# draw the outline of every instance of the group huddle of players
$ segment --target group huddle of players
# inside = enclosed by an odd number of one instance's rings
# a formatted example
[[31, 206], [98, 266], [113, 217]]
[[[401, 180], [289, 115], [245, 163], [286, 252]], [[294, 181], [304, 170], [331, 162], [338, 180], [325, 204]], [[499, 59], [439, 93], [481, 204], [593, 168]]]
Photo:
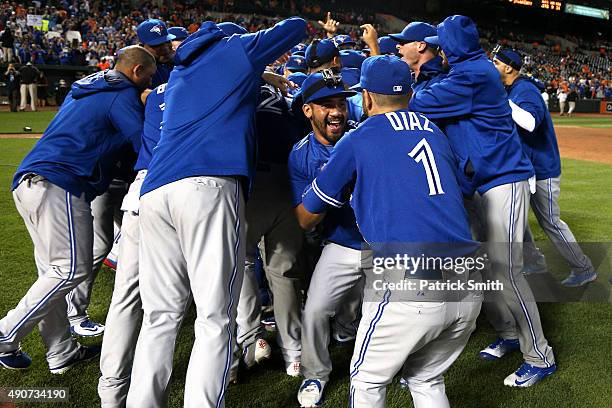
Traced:
[[[16, 172], [13, 184], [14, 201], [33, 241], [39, 277], [18, 305], [0, 321], [0, 366], [11, 369], [28, 369], [32, 359], [18, 345], [37, 323], [48, 350], [49, 371], [60, 375], [78, 363], [100, 355], [99, 393], [102, 407], [166, 407], [176, 337], [187, 309], [196, 304], [195, 339], [185, 381], [185, 407], [223, 407], [227, 384], [239, 381], [239, 373], [272, 357], [262, 326], [261, 280], [255, 264], [259, 255], [272, 298], [278, 345], [288, 376], [303, 377], [296, 396], [302, 408], [320, 406], [332, 368], [330, 342], [354, 346], [350, 370], [350, 404], [356, 407], [385, 407], [386, 387], [398, 373], [417, 407], [448, 407], [443, 375], [466, 346], [482, 307], [499, 337], [479, 353], [482, 359], [493, 360], [520, 349], [525, 362], [503, 381], [507, 386], [530, 387], [556, 371], [555, 358], [542, 331], [537, 305], [524, 275], [547, 271], [544, 257], [532, 243], [527, 216], [530, 203], [542, 228], [573, 269], [565, 286], [581, 286], [598, 278], [594, 268], [559, 215], [560, 158], [550, 117], [535, 80], [520, 76], [522, 57], [511, 49], [496, 49], [492, 63], [480, 46], [476, 25], [466, 16], [452, 16], [436, 27], [424, 22], [411, 22], [402, 32], [379, 38], [371, 25], [362, 26], [368, 50], [358, 51], [351, 37], [335, 34], [338, 24], [329, 16], [322, 24], [330, 37], [305, 45], [306, 21], [295, 16], [254, 34], [235, 24], [204, 22], [194, 34], [155, 19], [146, 20], [136, 28], [141, 44], [120, 49], [115, 68], [77, 81], [53, 121]], [[487, 268], [462, 272], [437, 269], [384, 268], [385, 283], [410, 279], [436, 281], [471, 279], [496, 281], [503, 290], [462, 292], [377, 290], [369, 286], [374, 258], [403, 255], [474, 256], [485, 248]], [[91, 321], [86, 312], [95, 276], [113, 243], [113, 221], [121, 225], [115, 285], [105, 326]], [[97, 336], [105, 332], [102, 346], [81, 346], [72, 336]]]

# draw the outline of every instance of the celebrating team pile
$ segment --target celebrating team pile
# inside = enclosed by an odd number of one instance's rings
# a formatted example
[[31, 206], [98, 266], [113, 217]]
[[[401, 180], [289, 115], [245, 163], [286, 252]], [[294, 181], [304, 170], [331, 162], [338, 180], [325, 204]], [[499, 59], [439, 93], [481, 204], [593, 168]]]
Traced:
[[[27, 369], [32, 361], [19, 345], [37, 323], [46, 346], [50, 373], [63, 374], [76, 364], [100, 356], [99, 394], [102, 407], [166, 407], [175, 341], [189, 307], [196, 307], [195, 336], [185, 382], [184, 407], [223, 407], [227, 385], [239, 381], [242, 371], [272, 357], [262, 326], [261, 280], [267, 280], [272, 295], [278, 347], [288, 376], [303, 377], [296, 396], [301, 407], [321, 406], [332, 369], [330, 342], [353, 346], [348, 401], [352, 407], [386, 407], [386, 388], [398, 374], [417, 407], [449, 407], [443, 376], [466, 346], [482, 308], [499, 337], [479, 353], [480, 359], [495, 360], [519, 349], [525, 362], [502, 380], [509, 387], [530, 387], [557, 371], [555, 356], [543, 333], [537, 303], [525, 276], [547, 268], [527, 225], [530, 203], [540, 225], [573, 271], [562, 285], [577, 288], [595, 280], [598, 274], [559, 215], [560, 158], [551, 119], [535, 79], [521, 76], [522, 56], [514, 50], [497, 48], [490, 59], [481, 47], [476, 26], [470, 18], [454, 14], [436, 26], [412, 21], [402, 32], [379, 38], [373, 25], [362, 26], [370, 57], [355, 49], [350, 36], [334, 35], [337, 23], [328, 16], [323, 23], [331, 37], [302, 44], [307, 35], [305, 20], [292, 17], [252, 34], [236, 24], [205, 22], [193, 34], [155, 19], [144, 20], [136, 29], [141, 43], [119, 50], [115, 67], [77, 81], [49, 127], [18, 168], [12, 186], [15, 204], [33, 241], [38, 278], [19, 303], [0, 320], [0, 365], [7, 369]], [[91, 321], [86, 312], [95, 278], [115, 239], [113, 224], [121, 226], [114, 290], [105, 326]], [[402, 256], [480, 259], [469, 267], [402, 267], [395, 264], [373, 271], [377, 258]], [[83, 346], [74, 338], [105, 333], [101, 346]], [[392, 290], [396, 283], [415, 280], [417, 290]], [[263, 259], [263, 278], [256, 268], [257, 257]], [[465, 290], [435, 290], [441, 286]]]

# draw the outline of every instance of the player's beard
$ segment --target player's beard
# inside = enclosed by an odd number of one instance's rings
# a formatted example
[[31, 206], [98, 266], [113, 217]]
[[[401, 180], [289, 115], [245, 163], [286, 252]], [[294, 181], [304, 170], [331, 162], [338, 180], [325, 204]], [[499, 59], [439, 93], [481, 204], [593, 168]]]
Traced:
[[320, 121], [317, 117], [313, 117], [313, 125], [316, 129], [323, 137], [326, 140], [333, 145], [341, 138], [344, 133], [346, 126], [346, 118], [343, 116], [334, 116], [331, 120], [340, 120], [339, 131], [335, 132], [331, 132], [328, 127], [330, 118], [331, 117], [327, 116]]

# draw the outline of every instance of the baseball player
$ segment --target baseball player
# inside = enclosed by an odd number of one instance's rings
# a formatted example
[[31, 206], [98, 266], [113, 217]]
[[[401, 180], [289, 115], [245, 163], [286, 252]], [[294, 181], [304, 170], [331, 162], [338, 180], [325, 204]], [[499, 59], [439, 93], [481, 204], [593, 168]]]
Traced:
[[138, 282], [138, 262], [139, 234], [138, 217], [140, 188], [145, 177], [153, 149], [159, 140], [160, 129], [164, 107], [164, 93], [166, 84], [162, 84], [151, 92], [147, 91], [140, 96], [145, 106], [144, 125], [141, 139], [142, 143], [135, 168], [138, 173], [122, 203], [123, 218], [122, 225], [122, 237], [120, 245], [120, 260], [116, 274], [112, 298], [106, 320], [107, 334], [102, 344], [100, 363], [101, 376], [98, 385], [98, 391], [101, 401], [101, 406], [105, 408], [116, 407], [124, 407], [129, 387], [133, 357], [142, 318], [142, 305]]
[[186, 407], [222, 407], [232, 359], [237, 301], [242, 282], [245, 257], [244, 202], [255, 168], [254, 118], [261, 75], [265, 68], [306, 36], [306, 22], [300, 18], [289, 18], [268, 29], [251, 34], [227, 36], [214, 23], [207, 21], [178, 48], [173, 71], [165, 91], [162, 132], [141, 188], [140, 209], [139, 283], [144, 315], [134, 359], [126, 407], [165, 406], [177, 332], [192, 294], [196, 306], [195, 341], [186, 377], [184, 402]]
[[[531, 206], [541, 227], [563, 257], [572, 268], [570, 275], [561, 284], [570, 287], [582, 286], [597, 279], [597, 274], [589, 258], [584, 254], [567, 224], [560, 219], [560, 209], [558, 203], [560, 188], [561, 165], [556, 137], [550, 114], [534, 80], [521, 76], [522, 58], [515, 50], [497, 48], [494, 53], [493, 62], [500, 74], [502, 82], [506, 87], [512, 111], [512, 116], [517, 126], [523, 149], [533, 164], [536, 175], [536, 192], [531, 197]], [[525, 242], [533, 243], [533, 238], [528, 224], [525, 233]], [[539, 253], [539, 259], [544, 257]]]
[[142, 47], [131, 46], [119, 50], [115, 69], [94, 74], [74, 83], [71, 91], [39, 141], [18, 168], [13, 181], [13, 194], [17, 208], [25, 223], [34, 244], [38, 278], [16, 307], [0, 321], [0, 363], [7, 368], [26, 368], [32, 363], [28, 355], [20, 351], [19, 343], [37, 323], [47, 350], [47, 359], [51, 373], [60, 375], [79, 362], [93, 358], [99, 354], [99, 346], [82, 346], [71, 337], [66, 316], [65, 295], [92, 272], [93, 225], [90, 204], [92, 199], [106, 190], [110, 182], [115, 159], [124, 145], [131, 144], [135, 150], [140, 148], [140, 134], [142, 130], [143, 108], [139, 98], [140, 92], [148, 85], [155, 70], [154, 57]]
[[[363, 90], [364, 109], [368, 117], [357, 129], [344, 136], [335, 146], [330, 160], [304, 196], [298, 209], [310, 226], [320, 222], [328, 208], [342, 206], [346, 199], [346, 187], [354, 185], [350, 198], [359, 228], [366, 242], [378, 245], [391, 244], [417, 246], [415, 254], [426, 250], [428, 243], [445, 243], [449, 246], [473, 245], [471, 239], [461, 193], [455, 174], [455, 159], [444, 134], [424, 116], [406, 109], [411, 91], [411, 74], [408, 66], [396, 56], [383, 55], [368, 58], [363, 64], [360, 85]], [[404, 364], [410, 367], [408, 380], [415, 407], [448, 407], [443, 375], [462, 351], [474, 327], [480, 309], [481, 295], [470, 292], [463, 302], [447, 302], [424, 290], [419, 301], [404, 301], [401, 293], [383, 289], [382, 300], [365, 299], [351, 365], [351, 383], [350, 398], [352, 407], [386, 407], [386, 387]], [[371, 257], [363, 261], [369, 275], [373, 272]], [[406, 270], [400, 269], [401, 276], [408, 275]]]
[[172, 27], [168, 28], [168, 34], [174, 36], [174, 39], [172, 41], [172, 48], [175, 53], [177, 51], [176, 50], [181, 43], [189, 36], [189, 33], [187, 29], [183, 27], [177, 26]]
[[356, 42], [348, 35], [337, 35], [332, 38], [333, 43], [339, 51], [346, 50], [355, 50], [356, 48]]
[[[304, 277], [298, 256], [303, 244], [303, 234], [293, 215], [290, 188], [288, 180], [287, 159], [292, 146], [301, 135], [299, 127], [290, 113], [287, 101], [279, 91], [270, 85], [265, 85], [261, 87], [260, 99], [256, 114], [256, 125], [258, 152], [258, 159], [252, 191], [246, 211], [246, 259], [243, 283], [237, 310], [237, 343], [242, 350], [242, 360], [248, 368], [271, 356], [271, 349], [263, 337], [261, 305], [255, 267], [257, 252], [261, 252], [265, 274], [273, 296], [275, 322], [277, 329], [277, 341], [284, 359], [287, 375], [299, 376], [301, 345], [300, 341], [302, 292]], [[237, 382], [238, 359], [236, 359], [230, 373], [230, 382]]]
[[[338, 209], [332, 209], [326, 216], [321, 233], [324, 248], [312, 275], [302, 318], [302, 374], [305, 378], [298, 390], [298, 400], [302, 407], [313, 407], [319, 405], [332, 368], [331, 358], [328, 349], [331, 337], [330, 321], [345, 305], [350, 304], [352, 316], [349, 325], [357, 319], [361, 298], [363, 279], [361, 247], [363, 243], [352, 209], [348, 205]], [[290, 176], [296, 217], [304, 229], [312, 230], [307, 217], [303, 217], [302, 195], [327, 162], [335, 144], [343, 135], [347, 127], [347, 98], [354, 95], [342, 81], [342, 77], [329, 70], [325, 70], [320, 73], [311, 74], [303, 83], [304, 114], [310, 121], [313, 131], [295, 145], [289, 157]], [[354, 338], [354, 328], [347, 327], [349, 334], [349, 338]]]
[[557, 370], [553, 353], [544, 336], [537, 306], [530, 288], [522, 273], [522, 243], [527, 221], [530, 191], [528, 181], [534, 174], [533, 167], [523, 152], [512, 118], [510, 107], [506, 101], [507, 95], [499, 79], [499, 74], [480, 46], [478, 32], [475, 25], [468, 17], [455, 15], [447, 18], [437, 28], [437, 36], [426, 40], [428, 43], [441, 46], [451, 68], [446, 78], [428, 88], [415, 93], [410, 103], [411, 110], [422, 112], [433, 119], [441, 118], [447, 121], [446, 132], [454, 152], [458, 157], [461, 173], [460, 182], [467, 183], [463, 190], [475, 189], [481, 196], [482, 213], [486, 224], [487, 249], [491, 267], [486, 278], [503, 284], [505, 290], [489, 293], [490, 297], [484, 306], [489, 320], [500, 335], [499, 339], [480, 352], [482, 357], [496, 359], [520, 347], [525, 361], [518, 369], [503, 381], [508, 386], [529, 387]]
[[173, 60], [175, 53], [172, 41], [176, 39], [175, 35], [169, 33], [166, 25], [162, 20], [156, 19], [147, 19], [138, 25], [136, 31], [141, 46], [154, 55], [157, 63], [157, 70], [152, 80], [151, 87], [156, 87], [168, 81], [170, 73], [173, 68]]

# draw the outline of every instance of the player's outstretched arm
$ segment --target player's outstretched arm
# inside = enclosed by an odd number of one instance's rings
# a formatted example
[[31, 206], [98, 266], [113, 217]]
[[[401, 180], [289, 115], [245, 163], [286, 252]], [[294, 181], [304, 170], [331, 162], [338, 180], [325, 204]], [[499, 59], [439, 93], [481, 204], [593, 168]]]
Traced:
[[467, 75], [463, 74], [455, 74], [433, 85], [414, 94], [409, 104], [410, 110], [426, 114], [429, 119], [445, 119], [467, 115], [472, 111], [472, 105], [473, 83]]
[[301, 228], [306, 231], [310, 231], [314, 229], [319, 223], [323, 221], [325, 214], [324, 212], [318, 214], [309, 212], [302, 203], [295, 207], [295, 211], [296, 217]]

